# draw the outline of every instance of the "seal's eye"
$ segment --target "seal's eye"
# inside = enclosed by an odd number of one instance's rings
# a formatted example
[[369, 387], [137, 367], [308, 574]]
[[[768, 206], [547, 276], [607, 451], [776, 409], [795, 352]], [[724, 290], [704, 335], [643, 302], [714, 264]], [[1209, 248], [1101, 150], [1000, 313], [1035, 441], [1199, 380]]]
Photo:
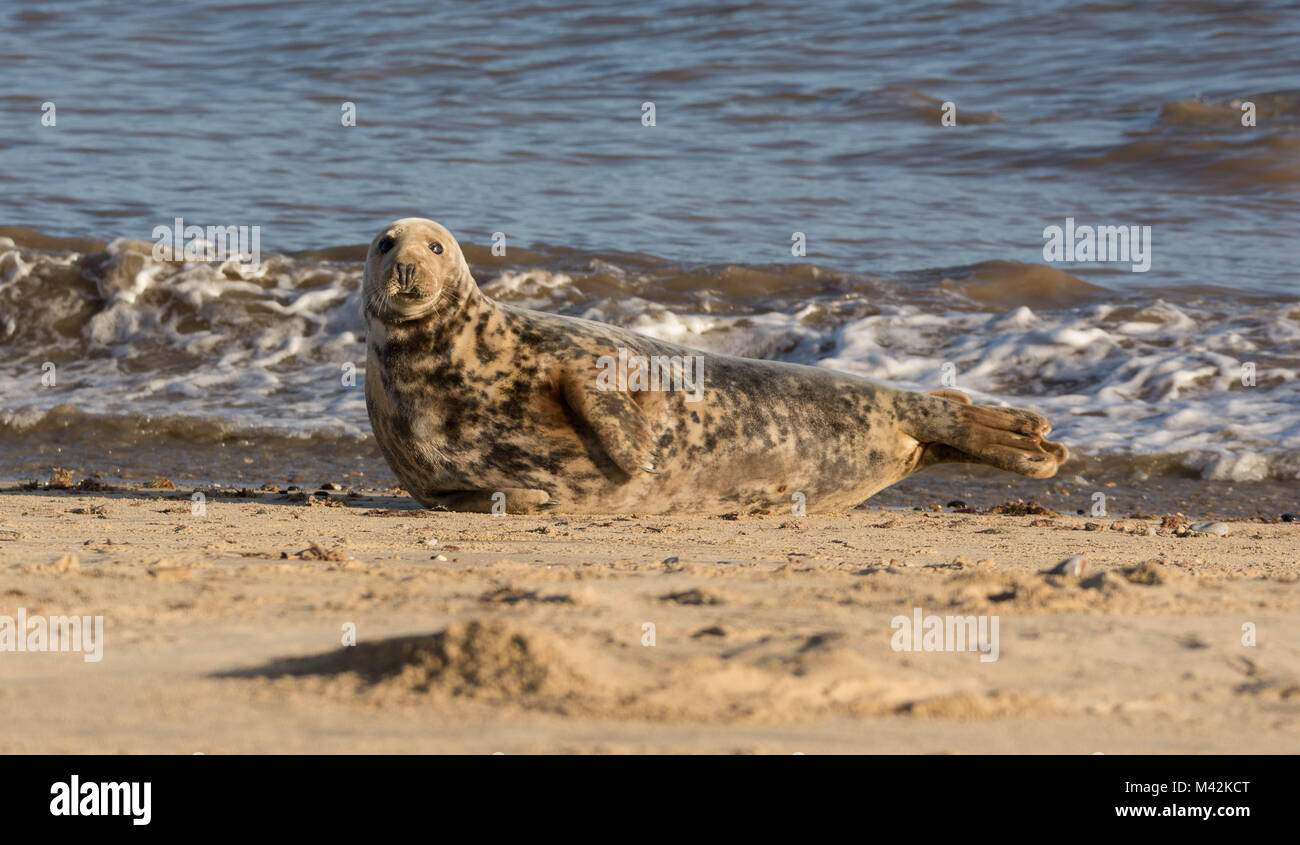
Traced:
[[443, 254], [443, 248], [440, 243], [435, 241], [429, 243], [429, 247], [434, 254]]
[[376, 246], [377, 251], [381, 254], [386, 254], [393, 246], [395, 242], [392, 238], [386, 236]]

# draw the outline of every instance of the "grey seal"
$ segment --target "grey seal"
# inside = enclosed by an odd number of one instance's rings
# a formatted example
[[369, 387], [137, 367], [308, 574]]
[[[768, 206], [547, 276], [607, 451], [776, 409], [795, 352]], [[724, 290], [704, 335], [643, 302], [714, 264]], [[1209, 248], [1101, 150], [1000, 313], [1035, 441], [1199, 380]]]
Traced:
[[480, 290], [452, 232], [432, 220], [405, 217], [385, 227], [373, 238], [366, 260], [362, 300], [367, 332], [366, 401], [372, 428], [385, 458], [402, 485], [425, 507], [473, 511], [531, 512], [542, 508], [571, 513], [701, 513], [787, 511], [797, 502], [809, 512], [845, 510], [921, 469], [943, 462], [977, 462], [1035, 478], [1052, 477], [1068, 455], [1064, 446], [1044, 439], [1052, 427], [1042, 416], [1026, 410], [978, 405], [958, 391], [908, 392], [828, 369], [703, 352], [598, 322], [534, 311], [494, 301]]

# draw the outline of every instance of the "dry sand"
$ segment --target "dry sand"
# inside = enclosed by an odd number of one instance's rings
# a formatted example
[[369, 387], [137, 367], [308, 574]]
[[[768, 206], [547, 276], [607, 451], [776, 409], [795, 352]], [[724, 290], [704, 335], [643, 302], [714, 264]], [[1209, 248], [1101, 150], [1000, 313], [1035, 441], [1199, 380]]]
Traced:
[[[74, 653], [0, 653], [0, 752], [178, 753], [897, 752], [1136, 752], [1300, 752], [1300, 523], [1229, 521], [1229, 536], [1190, 534], [1159, 519], [861, 510], [842, 516], [636, 517], [495, 516], [420, 512], [406, 496], [332, 494], [326, 504], [278, 493], [209, 497], [204, 515], [194, 515], [188, 490], [87, 491], [7, 488], [0, 496], [0, 615], [103, 615], [104, 657], [90, 664]], [[891, 619], [926, 614], [999, 617], [998, 660], [985, 662], [974, 652], [893, 651]], [[1083, 577], [1039, 574], [1068, 556], [1087, 556]], [[1244, 624], [1254, 625], [1257, 645], [1243, 645]], [[342, 645], [349, 622], [360, 645]]]

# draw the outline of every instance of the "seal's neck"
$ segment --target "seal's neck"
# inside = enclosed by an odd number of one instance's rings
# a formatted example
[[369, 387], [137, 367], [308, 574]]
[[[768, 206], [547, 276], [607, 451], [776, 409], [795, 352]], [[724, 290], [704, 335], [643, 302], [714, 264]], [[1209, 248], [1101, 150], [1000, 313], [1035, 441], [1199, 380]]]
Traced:
[[406, 320], [382, 320], [372, 314], [367, 314], [367, 342], [383, 361], [406, 357], [408, 353], [421, 357], [450, 354], [464, 336], [472, 335], [475, 326], [490, 316], [499, 307], [474, 284], [456, 287], [454, 296], [444, 295], [438, 307], [423, 316]]

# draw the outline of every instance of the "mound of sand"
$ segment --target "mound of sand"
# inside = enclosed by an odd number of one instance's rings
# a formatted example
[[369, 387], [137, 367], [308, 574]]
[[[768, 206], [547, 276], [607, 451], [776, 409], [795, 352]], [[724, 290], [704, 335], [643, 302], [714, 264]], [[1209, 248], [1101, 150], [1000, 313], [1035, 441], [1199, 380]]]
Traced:
[[316, 656], [284, 660], [241, 674], [275, 678], [291, 676], [327, 679], [351, 676], [358, 691], [372, 690], [387, 694], [441, 694], [489, 700], [525, 700], [531, 697], [567, 695], [583, 687], [583, 681], [551, 645], [534, 633], [501, 623], [473, 621], [455, 623], [436, 633], [364, 642]]

